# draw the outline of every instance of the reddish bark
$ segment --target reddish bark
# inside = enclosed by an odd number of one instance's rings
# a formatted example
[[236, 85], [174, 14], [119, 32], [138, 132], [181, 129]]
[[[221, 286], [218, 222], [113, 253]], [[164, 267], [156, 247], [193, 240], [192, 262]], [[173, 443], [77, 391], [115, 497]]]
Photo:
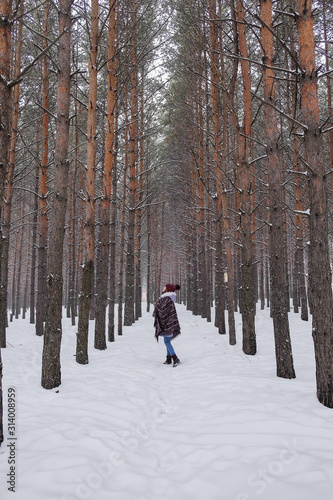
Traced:
[[285, 378], [295, 378], [289, 328], [286, 293], [285, 256], [282, 191], [282, 174], [281, 169], [283, 164], [281, 160], [276, 110], [269, 103], [275, 104], [275, 75], [273, 67], [273, 43], [272, 20], [272, 0], [260, 0], [260, 13], [263, 24], [261, 31], [261, 42], [264, 62], [263, 77], [264, 96], [267, 103], [264, 107], [264, 118], [266, 133], [266, 143], [270, 214], [270, 265], [271, 287], [271, 302], [274, 330], [277, 376]]
[[55, 175], [52, 214], [50, 225], [50, 230], [47, 272], [46, 305], [46, 314], [41, 383], [44, 388], [51, 389], [61, 384], [61, 374], [60, 353], [62, 330], [62, 298], [63, 276], [62, 272], [63, 258], [64, 229], [65, 225], [67, 198], [67, 190], [69, 167], [68, 153], [69, 139], [69, 115], [70, 93], [71, 33], [71, 0], [60, 0], [59, 21], [59, 33], [63, 33], [58, 43], [58, 84], [55, 157]]
[[[10, 140], [8, 156], [8, 167], [6, 172], [5, 187], [1, 225], [3, 242], [2, 259], [2, 274], [1, 278], [2, 298], [0, 301], [0, 313], [1, 317], [0, 324], [0, 330], [1, 346], [5, 348], [6, 342], [6, 327], [7, 305], [8, 272], [9, 256], [9, 243], [14, 182], [14, 175], [16, 152], [16, 147], [18, 127], [19, 111], [20, 84], [16, 84], [12, 93], [12, 103], [7, 102], [8, 111], [11, 115], [11, 125]], [[22, 43], [22, 35], [23, 25], [22, 20], [19, 22], [15, 57], [15, 67], [14, 72], [15, 76], [19, 74], [21, 69]], [[23, 16], [24, 6], [23, 0], [20, 5], [20, 16]]]
[[109, 252], [110, 246], [109, 242], [110, 226], [110, 208], [111, 202], [112, 180], [114, 165], [115, 116], [117, 88], [116, 90], [117, 81], [115, 76], [116, 66], [116, 61], [115, 57], [116, 47], [116, 33], [115, 28], [116, 12], [115, 2], [110, 0], [109, 34], [108, 57], [108, 84], [107, 117], [107, 125], [105, 145], [105, 152], [102, 185], [102, 189], [103, 193], [101, 205], [101, 223], [99, 239], [100, 243], [100, 256], [99, 263], [100, 267], [97, 271], [97, 290], [96, 311], [95, 334], [94, 345], [96, 349], [103, 350], [107, 348], [106, 341], [106, 318], [107, 296], [107, 288], [109, 269]]
[[315, 57], [315, 46], [311, 0], [296, 0], [296, 21], [298, 34], [301, 99], [301, 118], [306, 128], [304, 132], [304, 144], [306, 155], [310, 200], [309, 288], [311, 296], [312, 314], [312, 333], [314, 342], [316, 366], [317, 396], [320, 402], [327, 407], [333, 408], [333, 310], [331, 272], [329, 254], [328, 229], [327, 180], [323, 156], [323, 146], [321, 130], [318, 97], [318, 81]]

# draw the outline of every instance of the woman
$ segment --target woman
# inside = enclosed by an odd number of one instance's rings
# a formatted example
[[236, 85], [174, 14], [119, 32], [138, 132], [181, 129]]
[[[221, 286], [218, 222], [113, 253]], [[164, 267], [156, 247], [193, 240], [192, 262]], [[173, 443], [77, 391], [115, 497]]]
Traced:
[[153, 314], [155, 318], [154, 324], [155, 328], [155, 336], [158, 342], [159, 336], [163, 336], [167, 351], [167, 356], [164, 364], [171, 364], [173, 360], [173, 367], [176, 367], [180, 362], [171, 343], [171, 340], [181, 333], [176, 310], [174, 303], [176, 299], [176, 290], [180, 289], [180, 285], [166, 284], [162, 291], [162, 294], [155, 306]]

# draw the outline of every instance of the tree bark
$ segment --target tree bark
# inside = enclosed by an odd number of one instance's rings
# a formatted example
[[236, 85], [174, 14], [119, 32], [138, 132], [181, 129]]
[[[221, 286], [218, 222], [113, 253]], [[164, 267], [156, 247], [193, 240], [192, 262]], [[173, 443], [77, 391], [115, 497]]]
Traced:
[[[222, 107], [223, 130], [222, 137], [222, 170], [221, 174], [223, 180], [221, 197], [222, 205], [223, 223], [224, 245], [226, 253], [227, 275], [225, 282], [227, 297], [228, 320], [229, 340], [230, 345], [236, 345], [236, 332], [234, 312], [234, 284], [233, 261], [232, 232], [231, 234], [230, 197], [230, 188], [226, 173], [227, 169], [227, 150], [228, 146], [227, 142], [228, 122], [228, 110], [226, 93], [224, 91]], [[222, 41], [220, 42], [221, 64], [221, 73], [222, 87], [226, 89], [224, 76], [225, 72], [224, 58]]]
[[127, 243], [126, 262], [126, 276], [124, 322], [125, 327], [133, 324], [135, 320], [135, 313], [134, 309], [135, 293], [135, 222], [136, 184], [137, 141], [138, 97], [138, 91], [137, 87], [138, 83], [137, 72], [138, 72], [137, 61], [137, 41], [136, 37], [137, 23], [136, 8], [137, 10], [136, 0], [131, 0], [130, 42], [131, 46], [130, 50], [131, 78], [131, 100], [130, 104], [131, 110], [130, 133], [129, 140], [129, 195], [128, 204], [129, 208], [128, 221]]
[[[35, 175], [35, 185], [32, 204], [34, 211], [32, 219], [32, 243], [31, 250], [32, 254], [31, 259], [31, 268], [30, 291], [30, 324], [35, 324], [35, 318], [36, 282], [36, 273], [37, 251], [37, 235], [38, 213], [39, 202], [38, 198], [39, 178], [39, 162], [36, 162]], [[37, 131], [38, 145], [39, 143], [40, 127], [37, 125]], [[39, 158], [39, 150], [37, 155]]]
[[[296, 248], [295, 253], [295, 286], [297, 293], [296, 299], [301, 307], [301, 319], [308, 322], [308, 314], [307, 293], [305, 280], [304, 257], [304, 230], [303, 217], [301, 213], [304, 209], [303, 183], [301, 174], [296, 174], [295, 179], [295, 202], [294, 206], [295, 210], [295, 244]], [[302, 172], [300, 165], [299, 144], [299, 140], [297, 136], [297, 128], [295, 124], [292, 124], [291, 135], [292, 133], [293, 151], [293, 167], [296, 172]], [[297, 109], [298, 83], [294, 82], [292, 90], [292, 109]], [[292, 51], [296, 58], [295, 44], [294, 40], [292, 40], [291, 47]], [[292, 59], [291, 66], [292, 70], [296, 70], [295, 62]]]
[[103, 350], [107, 348], [106, 341], [106, 317], [107, 295], [109, 268], [109, 256], [110, 244], [109, 240], [110, 228], [110, 213], [113, 165], [113, 154], [115, 127], [116, 82], [114, 81], [115, 71], [115, 2], [110, 1], [109, 39], [108, 54], [108, 89], [107, 112], [107, 126], [105, 148], [103, 179], [103, 195], [101, 205], [101, 222], [99, 239], [100, 245], [100, 257], [98, 263], [100, 267], [97, 271], [97, 294], [96, 307], [95, 338], [94, 345], [96, 349]]
[[216, 0], [209, 0], [210, 23], [209, 28], [210, 32], [211, 60], [211, 88], [213, 115], [213, 131], [214, 135], [213, 144], [213, 156], [215, 180], [216, 197], [215, 202], [215, 242], [216, 246], [215, 259], [216, 278], [215, 289], [215, 324], [220, 334], [225, 334], [224, 293], [222, 249], [222, 230], [223, 210], [220, 177], [221, 179], [220, 160], [221, 128], [220, 130], [221, 108], [219, 90], [219, 71], [218, 40], [218, 31], [216, 11]]
[[69, 138], [70, 73], [71, 51], [71, 0], [59, 0], [59, 33], [64, 32], [58, 43], [58, 85], [56, 131], [55, 164], [55, 174], [52, 215], [50, 223], [50, 231], [47, 273], [46, 302], [46, 316], [42, 368], [42, 376], [41, 383], [44, 388], [51, 389], [61, 384], [61, 373], [60, 352], [62, 332], [62, 298], [63, 276], [62, 271], [64, 234], [67, 199], [67, 191], [69, 164], [68, 154]]
[[17, 276], [16, 287], [15, 294], [16, 292], [15, 306], [15, 310], [12, 311], [15, 315], [15, 319], [18, 319], [20, 314], [22, 297], [22, 283], [23, 279], [22, 274], [22, 264], [23, 246], [24, 228], [25, 210], [25, 206], [22, 200], [21, 205], [22, 205], [21, 212], [22, 228], [21, 226], [19, 240], [20, 240], [18, 252], [17, 267]]
[[[122, 335], [123, 319], [123, 299], [124, 281], [123, 277], [124, 273], [125, 242], [125, 225], [126, 203], [126, 189], [127, 167], [127, 155], [125, 155], [125, 163], [123, 177], [123, 185], [121, 215], [121, 226], [120, 249], [119, 276], [119, 280], [118, 307], [118, 335]], [[127, 123], [127, 116], [126, 118], [126, 125]], [[126, 127], [127, 130], [127, 124]]]
[[242, 271], [241, 279], [242, 285], [241, 291], [242, 311], [243, 349], [244, 353], [251, 355], [256, 354], [255, 311], [255, 297], [254, 288], [253, 257], [251, 223], [252, 218], [251, 214], [252, 206], [251, 200], [252, 194], [252, 187], [250, 175], [249, 154], [249, 146], [251, 130], [252, 116], [251, 87], [251, 77], [245, 32], [244, 9], [243, 0], [237, 0], [237, 23], [239, 43], [239, 50], [241, 58], [241, 67], [243, 86], [244, 113], [243, 124], [239, 129], [238, 142], [237, 174], [238, 184], [240, 189], [239, 198], [239, 222], [241, 249]]
[[[2, 202], [3, 198], [5, 177], [8, 165], [8, 152], [10, 140], [10, 104], [11, 94], [10, 89], [7, 83], [10, 79], [10, 58], [11, 36], [11, 1], [7, 0], [0, 0], [0, 256], [2, 256], [3, 247], [2, 220]], [[3, 440], [3, 400], [2, 385], [3, 367], [1, 357], [1, 348], [5, 340], [2, 333], [6, 327], [7, 321], [3, 314], [0, 317], [1, 338], [0, 355], [0, 445]], [[2, 275], [3, 271], [2, 262], [2, 258], [0, 258], [0, 284], [2, 284]], [[0, 286], [0, 302], [3, 303], [4, 299], [2, 286]]]
[[[46, 286], [47, 247], [48, 223], [47, 207], [48, 191], [48, 155], [49, 143], [48, 139], [49, 129], [49, 117], [48, 113], [49, 103], [49, 80], [48, 57], [46, 54], [43, 59], [43, 77], [42, 81], [43, 93], [43, 109], [44, 109], [42, 121], [43, 135], [43, 147], [40, 174], [40, 230], [38, 250], [38, 266], [37, 289], [36, 318], [36, 335], [40, 336], [44, 334], [45, 308]], [[43, 49], [47, 46], [49, 18], [49, 2], [44, 3], [44, 31]]]
[[[3, 247], [1, 255], [2, 257], [2, 264], [1, 287], [0, 296], [2, 295], [0, 302], [0, 313], [1, 317], [0, 324], [0, 330], [1, 346], [6, 347], [7, 302], [8, 276], [9, 254], [9, 244], [11, 221], [12, 202], [13, 198], [14, 175], [16, 152], [16, 146], [18, 129], [19, 109], [20, 85], [17, 83], [12, 94], [12, 103], [7, 103], [8, 111], [12, 115], [11, 123], [10, 142], [8, 156], [8, 169], [6, 173], [6, 182], [4, 198], [1, 197], [0, 203], [3, 203], [2, 222], [1, 220], [2, 230], [2, 235]], [[15, 58], [15, 76], [19, 74], [21, 69], [22, 47], [22, 38], [23, 22], [19, 20]], [[20, 7], [20, 16], [23, 16], [24, 8], [24, 2], [22, 0]]]
[[260, 0], [260, 14], [263, 25], [261, 29], [261, 44], [263, 52], [263, 61], [264, 65], [263, 74], [264, 97], [267, 102], [264, 108], [264, 118], [266, 133], [266, 145], [270, 214], [270, 265], [271, 287], [271, 302], [274, 331], [276, 362], [277, 376], [290, 379], [295, 377], [289, 328], [288, 312], [286, 306], [286, 285], [285, 262], [284, 233], [283, 218], [281, 161], [278, 129], [276, 111], [269, 103], [275, 104], [275, 73], [272, 67], [273, 63], [272, 0]]
[[110, 275], [109, 286], [110, 290], [109, 303], [108, 328], [108, 341], [112, 342], [116, 339], [114, 334], [115, 326], [115, 310], [116, 278], [116, 232], [117, 210], [117, 161], [118, 139], [118, 78], [119, 62], [116, 54], [118, 49], [117, 38], [117, 9], [116, 2], [113, 2], [110, 14], [109, 29], [109, 44], [111, 44], [109, 57], [112, 56], [109, 66], [109, 76], [111, 85], [109, 90], [111, 94], [109, 97], [111, 102], [109, 103], [111, 116], [109, 118], [113, 120], [112, 129], [113, 127], [112, 148], [112, 178], [111, 213], [110, 242]]
[[90, 51], [88, 63], [89, 81], [88, 111], [87, 122], [87, 160], [86, 183], [85, 187], [86, 191], [85, 237], [86, 257], [82, 274], [81, 290], [79, 304], [79, 313], [76, 352], [76, 361], [80, 364], [88, 364], [88, 343], [89, 321], [94, 273], [95, 239], [95, 173], [96, 151], [96, 117], [97, 95], [97, 59], [99, 39], [98, 34], [99, 22], [98, 24], [99, 6], [98, 0], [91, 0], [91, 28]]
[[[323, 0], [323, 27], [325, 50], [325, 67], [327, 74], [327, 107], [328, 111], [329, 123], [332, 124], [333, 117], [332, 100], [332, 73], [330, 73], [329, 52], [329, 43], [332, 39], [332, 35], [328, 40], [326, 14], [327, 4], [326, 0]], [[330, 166], [329, 170], [333, 170], [333, 130], [331, 125], [328, 135]], [[333, 180], [331, 176], [331, 190], [333, 186]]]
[[143, 197], [143, 181], [144, 159], [144, 71], [145, 73], [144, 65], [142, 65], [141, 72], [141, 85], [139, 98], [140, 100], [140, 109], [138, 114], [139, 118], [139, 135], [140, 137], [138, 151], [139, 149], [138, 170], [137, 174], [138, 178], [138, 184], [137, 203], [138, 207], [136, 211], [136, 229], [135, 244], [136, 248], [135, 255], [135, 311], [134, 316], [137, 321], [142, 315], [142, 297], [141, 274], [141, 242], [142, 220], [142, 208], [141, 208]]
[[312, 332], [314, 343], [316, 366], [317, 395], [319, 402], [328, 407], [333, 408], [333, 338], [332, 295], [331, 272], [329, 254], [328, 229], [327, 185], [323, 156], [323, 148], [318, 98], [318, 80], [315, 59], [315, 46], [313, 24], [313, 18], [311, 10], [311, 0], [296, 0], [296, 21], [298, 34], [301, 100], [301, 115], [302, 121], [306, 127], [304, 131], [304, 144], [306, 155], [308, 177], [309, 181], [310, 205], [309, 284], [313, 316], [312, 325]]

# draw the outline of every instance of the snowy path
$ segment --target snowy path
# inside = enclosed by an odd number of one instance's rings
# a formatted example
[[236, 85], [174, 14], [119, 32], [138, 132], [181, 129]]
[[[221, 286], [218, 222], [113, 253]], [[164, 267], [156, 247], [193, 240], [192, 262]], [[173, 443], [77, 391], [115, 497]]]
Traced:
[[162, 341], [157, 344], [153, 336], [151, 313], [146, 314], [103, 352], [97, 352], [90, 345], [90, 362], [87, 367], [75, 364], [75, 330], [65, 318], [64, 323], [62, 358], [62, 385], [56, 390], [46, 391], [40, 387], [40, 371], [42, 340], [34, 335], [34, 327], [26, 321], [18, 320], [9, 326], [8, 348], [2, 351], [4, 366], [4, 402], [7, 413], [7, 387], [15, 386], [17, 396], [17, 456], [18, 462], [15, 494], [7, 490], [8, 456], [8, 434], [0, 450], [0, 496], [2, 500], [68, 500], [83, 499], [104, 500], [294, 500], [332, 499], [333, 475], [333, 412], [318, 403], [315, 394], [314, 354], [309, 324], [302, 322], [297, 315], [291, 314], [291, 332], [297, 380], [277, 379], [275, 373], [274, 346], [269, 311], [258, 311], [256, 322], [258, 338], [258, 354], [254, 357], [243, 355], [241, 348], [241, 323], [237, 315], [237, 346], [229, 347], [227, 336], [218, 335], [216, 329], [203, 319], [195, 317], [182, 306], [177, 305], [182, 331], [182, 336], [173, 343], [182, 364], [176, 368], [164, 365], [165, 349]]

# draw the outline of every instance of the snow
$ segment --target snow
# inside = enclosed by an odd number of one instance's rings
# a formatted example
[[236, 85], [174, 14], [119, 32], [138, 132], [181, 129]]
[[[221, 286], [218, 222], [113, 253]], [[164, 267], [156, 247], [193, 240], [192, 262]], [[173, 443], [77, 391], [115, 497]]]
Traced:
[[[286, 380], [276, 377], [272, 323], [268, 310], [257, 312], [256, 321], [258, 354], [252, 357], [244, 354], [241, 348], [241, 318], [236, 314], [237, 346], [229, 346], [227, 335], [219, 335], [213, 324], [193, 315], [182, 305], [176, 304], [183, 334], [172, 343], [182, 363], [176, 368], [163, 364], [166, 355], [163, 341], [155, 343], [151, 313], [144, 312], [144, 316], [131, 327], [124, 327], [123, 334], [104, 351], [94, 351], [92, 321], [88, 366], [75, 363], [76, 327], [70, 326], [71, 319], [63, 319], [62, 368], [62, 384], [58, 389], [46, 390], [40, 387], [42, 339], [34, 334], [34, 325], [20, 318], [8, 327], [8, 347], [2, 351], [4, 370], [3, 382], [5, 418], [5, 440], [0, 448], [0, 495], [2, 500], [71, 500], [82, 499], [105, 500], [289, 500], [328, 500], [332, 498], [333, 474], [333, 411], [320, 404], [316, 397], [314, 356], [310, 322], [302, 322], [298, 314], [290, 313], [290, 326], [297, 379]], [[15, 493], [8, 491], [7, 475], [10, 471], [7, 425], [7, 395], [9, 387], [15, 387], [17, 403], [16, 410], [16, 466]]]

